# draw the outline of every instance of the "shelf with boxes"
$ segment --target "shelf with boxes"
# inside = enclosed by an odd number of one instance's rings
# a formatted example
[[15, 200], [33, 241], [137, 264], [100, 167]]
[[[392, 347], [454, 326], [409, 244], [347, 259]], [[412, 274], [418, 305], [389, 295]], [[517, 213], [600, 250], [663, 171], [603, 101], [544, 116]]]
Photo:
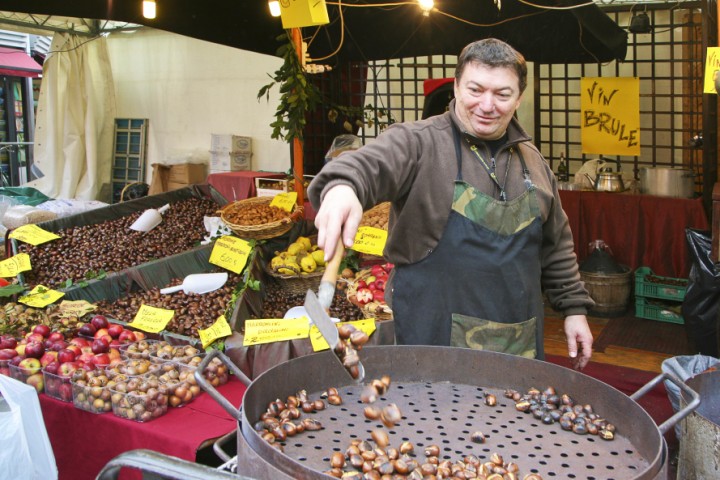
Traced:
[[677, 278], [655, 275], [649, 267], [639, 267], [635, 272], [635, 316], [641, 318], [679, 324], [685, 324], [680, 309], [688, 287], [688, 280], [683, 278]]

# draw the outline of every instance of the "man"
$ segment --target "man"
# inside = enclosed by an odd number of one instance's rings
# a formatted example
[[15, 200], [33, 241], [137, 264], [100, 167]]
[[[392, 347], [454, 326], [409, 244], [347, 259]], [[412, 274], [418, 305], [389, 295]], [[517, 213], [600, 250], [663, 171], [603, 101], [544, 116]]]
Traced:
[[351, 246], [364, 210], [384, 201], [392, 201], [389, 235], [384, 254], [387, 260], [396, 264], [387, 299], [393, 311], [398, 344], [452, 345], [504, 352], [543, 359], [543, 291], [554, 308], [563, 312], [569, 355], [575, 368], [582, 369], [591, 358], [592, 336], [586, 320], [587, 308], [594, 304], [580, 279], [567, 216], [561, 208], [556, 179], [545, 160], [514, 117], [527, 84], [527, 68], [523, 56], [497, 39], [486, 39], [467, 45], [458, 58], [454, 86], [455, 97], [446, 113], [425, 120], [393, 125], [373, 142], [356, 151], [343, 154], [326, 165], [309, 186], [309, 197], [317, 210], [318, 245], [332, 253], [341, 234], [344, 245]]

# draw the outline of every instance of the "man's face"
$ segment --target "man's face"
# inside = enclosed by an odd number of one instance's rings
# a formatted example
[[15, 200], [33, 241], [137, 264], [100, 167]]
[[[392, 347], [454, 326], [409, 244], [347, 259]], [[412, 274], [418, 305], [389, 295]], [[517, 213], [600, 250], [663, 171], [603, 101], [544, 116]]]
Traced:
[[495, 68], [474, 62], [466, 65], [460, 79], [455, 81], [454, 90], [456, 100], [455, 113], [467, 131], [484, 140], [493, 140], [502, 137], [516, 110], [520, 106], [521, 96], [519, 85], [519, 78], [513, 69], [502, 67]]

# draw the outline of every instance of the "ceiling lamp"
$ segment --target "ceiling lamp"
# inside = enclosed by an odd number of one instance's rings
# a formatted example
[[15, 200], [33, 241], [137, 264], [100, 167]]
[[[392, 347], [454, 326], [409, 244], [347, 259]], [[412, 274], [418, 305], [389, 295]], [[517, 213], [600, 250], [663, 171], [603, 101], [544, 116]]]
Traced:
[[143, 16], [148, 19], [156, 19], [156, 4], [155, 0], [143, 0]]
[[[645, 10], [641, 13], [633, 14], [628, 28], [631, 33], [637, 34], [641, 34], [650, 33], [652, 30], [652, 26], [649, 18], [647, 14], [647, 6], [645, 6]], [[631, 9], [632, 14], [632, 10], [633, 6]]]
[[272, 17], [277, 17], [281, 16], [281, 11], [280, 2], [277, 0], [269, 0], [268, 3], [269, 9]]
[[418, 3], [423, 12], [424, 17], [425, 16], [429, 16], [429, 12], [434, 8], [434, 0], [418, 0]]

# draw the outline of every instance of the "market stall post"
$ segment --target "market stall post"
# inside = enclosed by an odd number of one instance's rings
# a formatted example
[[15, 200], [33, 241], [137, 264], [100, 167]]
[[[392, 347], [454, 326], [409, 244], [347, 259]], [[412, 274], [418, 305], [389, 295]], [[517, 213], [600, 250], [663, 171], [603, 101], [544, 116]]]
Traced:
[[[297, 205], [302, 206], [304, 205], [303, 175], [304, 175], [303, 156], [303, 149], [302, 140], [296, 136], [293, 140], [293, 167], [295, 186], [295, 191], [297, 194]], [[292, 42], [301, 65], [305, 64], [302, 51], [302, 38], [300, 28], [292, 28]]]

